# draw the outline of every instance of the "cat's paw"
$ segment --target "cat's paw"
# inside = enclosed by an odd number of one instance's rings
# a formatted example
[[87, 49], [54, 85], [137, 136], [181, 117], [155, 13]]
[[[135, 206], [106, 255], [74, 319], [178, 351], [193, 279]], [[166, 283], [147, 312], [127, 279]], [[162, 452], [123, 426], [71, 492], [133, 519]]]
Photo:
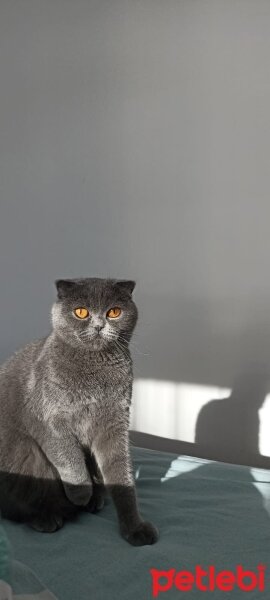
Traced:
[[92, 484], [88, 479], [86, 481], [80, 484], [75, 485], [70, 483], [64, 482], [64, 487], [67, 498], [76, 506], [87, 506], [90, 500], [93, 493], [93, 488]]
[[88, 504], [87, 504], [85, 508], [86, 508], [87, 512], [94, 513], [101, 511], [104, 506], [105, 502], [106, 491], [104, 486], [94, 486], [93, 493]]
[[122, 533], [123, 537], [132, 545], [136, 546], [151, 545], [157, 542], [159, 537], [159, 533], [156, 527], [151, 523], [146, 521], [142, 521], [134, 530], [128, 532]]
[[29, 522], [29, 526], [33, 529], [39, 532], [46, 533], [52, 533], [63, 527], [64, 521], [61, 515], [56, 515], [50, 514], [52, 515], [40, 515], [34, 518]]

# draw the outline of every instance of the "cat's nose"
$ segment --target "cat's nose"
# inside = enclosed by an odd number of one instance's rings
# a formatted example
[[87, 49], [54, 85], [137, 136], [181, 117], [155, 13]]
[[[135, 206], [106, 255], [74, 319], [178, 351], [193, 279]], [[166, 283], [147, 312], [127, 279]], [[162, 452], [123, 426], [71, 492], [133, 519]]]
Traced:
[[104, 327], [104, 325], [95, 325], [95, 330], [99, 333]]

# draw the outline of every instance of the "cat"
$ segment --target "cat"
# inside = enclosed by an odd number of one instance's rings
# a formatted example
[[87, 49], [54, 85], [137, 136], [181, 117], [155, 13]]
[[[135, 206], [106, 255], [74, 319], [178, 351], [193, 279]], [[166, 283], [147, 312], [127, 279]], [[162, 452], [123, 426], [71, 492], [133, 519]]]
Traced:
[[132, 545], [143, 545], [156, 543], [159, 534], [155, 526], [143, 520], [139, 512], [129, 449], [128, 429], [133, 377], [129, 342], [137, 321], [138, 311], [132, 297], [135, 281], [94, 278], [56, 280], [57, 298], [52, 307], [52, 331], [48, 337], [32, 342], [17, 352], [0, 367], [0, 509], [4, 518], [25, 522], [38, 531], [52, 532], [62, 527], [65, 521], [74, 517], [79, 510], [98, 511], [103, 507], [105, 490], [109, 489], [116, 508], [121, 535]]

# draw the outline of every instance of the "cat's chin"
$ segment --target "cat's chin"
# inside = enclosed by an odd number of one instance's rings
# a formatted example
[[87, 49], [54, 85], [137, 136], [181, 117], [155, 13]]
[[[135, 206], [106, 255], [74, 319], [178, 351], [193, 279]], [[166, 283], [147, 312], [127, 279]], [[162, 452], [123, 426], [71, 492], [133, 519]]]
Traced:
[[88, 349], [92, 351], [97, 352], [104, 350], [107, 346], [107, 341], [103, 338], [99, 336], [91, 340], [89, 340], [86, 345], [87, 345]]

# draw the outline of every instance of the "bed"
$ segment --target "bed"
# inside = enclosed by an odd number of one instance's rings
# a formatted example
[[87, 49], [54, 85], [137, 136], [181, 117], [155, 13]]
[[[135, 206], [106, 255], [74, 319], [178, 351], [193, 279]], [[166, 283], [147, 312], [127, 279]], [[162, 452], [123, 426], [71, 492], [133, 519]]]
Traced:
[[[40, 534], [23, 525], [1, 521], [11, 548], [14, 562], [13, 577], [19, 563], [23, 563], [45, 585], [32, 589], [32, 578], [16, 576], [16, 599], [35, 598], [44, 600], [55, 597], [59, 600], [148, 600], [153, 597], [153, 578], [150, 569], [166, 571], [172, 569], [194, 571], [196, 565], [208, 566], [213, 564], [216, 569], [234, 571], [238, 564], [255, 571], [260, 563], [267, 566], [270, 547], [270, 524], [268, 507], [270, 496], [270, 473], [266, 470], [226, 464], [197, 458], [137, 448], [132, 448], [133, 459], [141, 510], [144, 517], [153, 521], [160, 529], [160, 540], [156, 545], [136, 548], [128, 545], [119, 535], [114, 507], [109, 499], [102, 512], [97, 515], [81, 514], [76, 522], [68, 524], [61, 530], [53, 534]], [[159, 598], [178, 599], [184, 595], [173, 585], [165, 592], [160, 592]], [[270, 584], [265, 592], [249, 591], [249, 598], [269, 598]], [[201, 592], [193, 588], [187, 596], [191, 599], [203, 597]], [[210, 597], [214, 600], [225, 596], [218, 590], [213, 590]], [[236, 598], [243, 596], [243, 591], [235, 589], [231, 597]], [[45, 587], [54, 595], [46, 595]]]

